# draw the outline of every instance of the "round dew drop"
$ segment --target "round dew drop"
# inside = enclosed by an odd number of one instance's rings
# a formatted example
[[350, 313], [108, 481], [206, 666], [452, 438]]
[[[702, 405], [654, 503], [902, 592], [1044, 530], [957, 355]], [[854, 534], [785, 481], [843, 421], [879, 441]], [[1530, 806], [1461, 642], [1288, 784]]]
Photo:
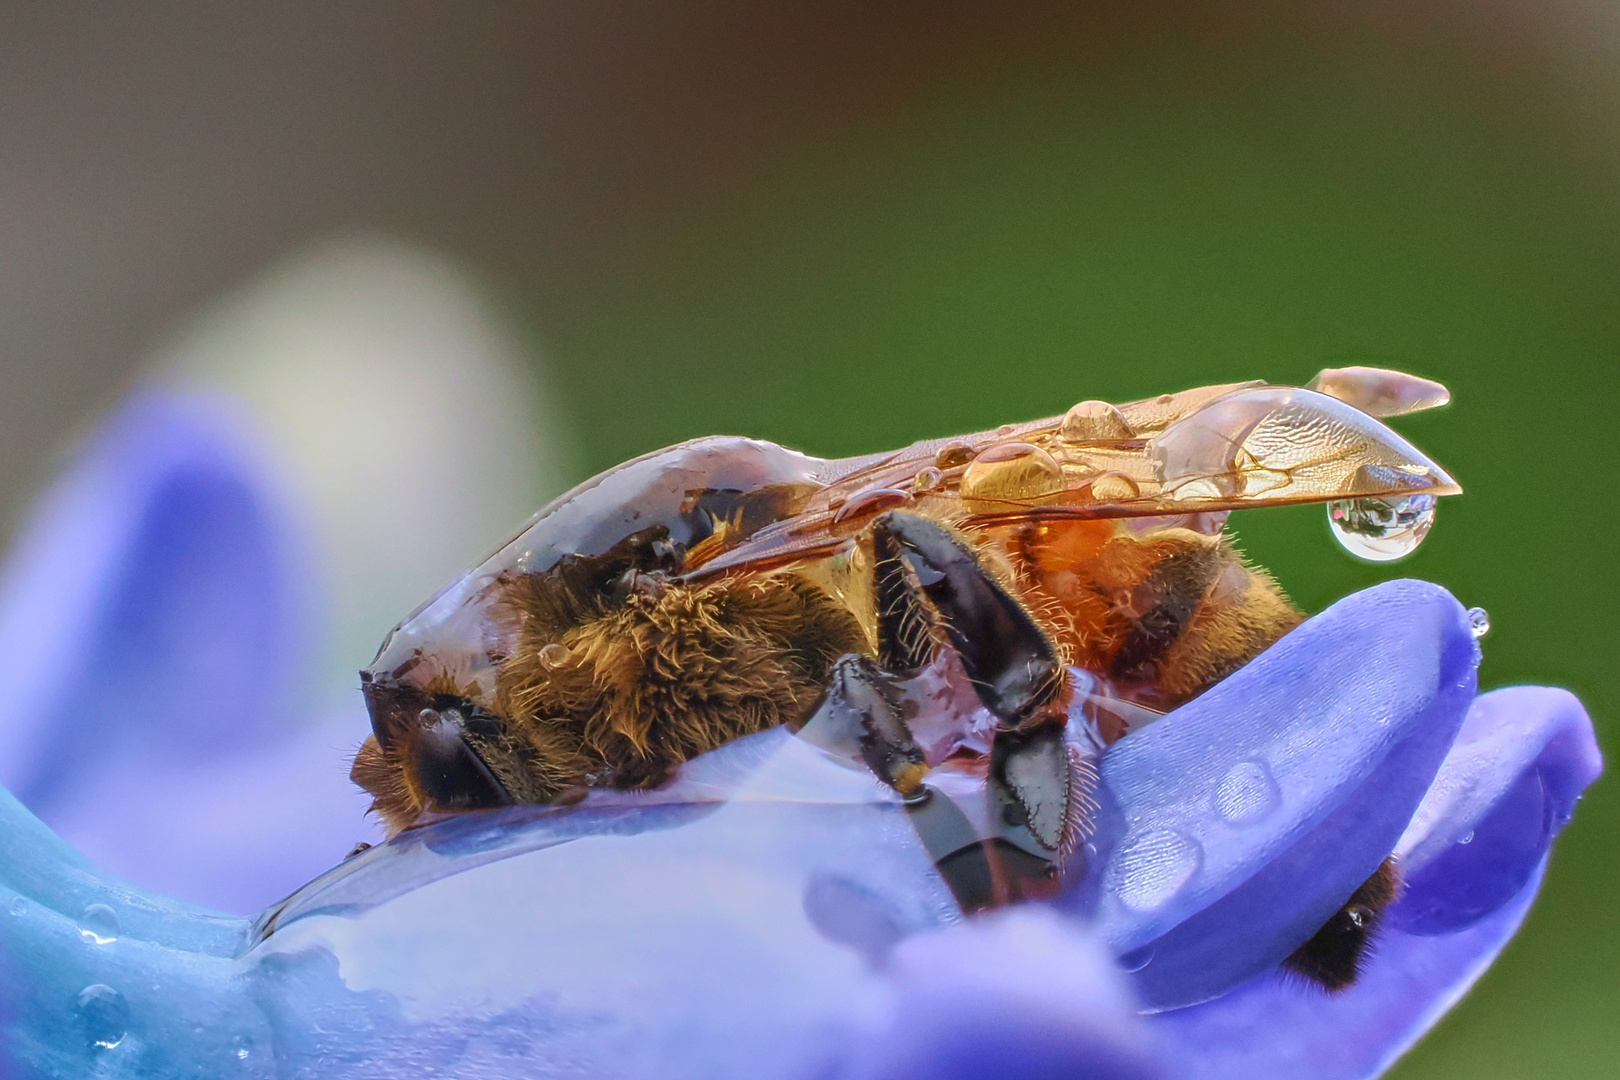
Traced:
[[109, 986], [100, 983], [87, 986], [77, 995], [76, 1006], [88, 1048], [109, 1050], [115, 1047], [123, 1040], [130, 1021], [129, 1005], [121, 993]]
[[1489, 631], [1491, 626], [1488, 612], [1483, 607], [1473, 607], [1468, 609], [1466, 614], [1473, 636], [1477, 639], [1484, 637]]
[[1434, 494], [1414, 493], [1390, 498], [1366, 497], [1330, 502], [1326, 511], [1335, 536], [1347, 551], [1365, 560], [1377, 562], [1391, 561], [1408, 555], [1420, 545], [1433, 524], [1436, 501]]
[[78, 925], [81, 936], [85, 941], [100, 945], [109, 944], [117, 940], [120, 930], [119, 920], [111, 907], [105, 904], [97, 903], [87, 906], [79, 920]]

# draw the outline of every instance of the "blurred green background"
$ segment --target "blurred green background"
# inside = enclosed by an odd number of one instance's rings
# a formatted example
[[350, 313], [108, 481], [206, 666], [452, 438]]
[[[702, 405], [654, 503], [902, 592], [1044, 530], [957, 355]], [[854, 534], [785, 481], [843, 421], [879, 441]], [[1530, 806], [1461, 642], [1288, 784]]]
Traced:
[[[1611, 754], [1616, 745], [1615, 396], [1620, 339], [1620, 16], [1602, 4], [1151, 4], [1002, 10], [972, 5], [647, 5], [482, 7], [477, 14], [395, 7], [91, 18], [20, 16], [0, 81], [25, 119], [0, 120], [3, 145], [33, 150], [0, 183], [36, 212], [0, 227], [0, 249], [13, 252], [4, 380], [12, 507], [44, 475], [45, 429], [108, 401], [160, 327], [282, 251], [340, 229], [380, 229], [427, 242], [471, 267], [502, 296], [545, 358], [542, 375], [579, 439], [581, 476], [653, 447], [712, 431], [744, 433], [835, 456], [1060, 412], [1079, 398], [1124, 400], [1239, 378], [1301, 383], [1321, 367], [1356, 362], [1394, 366], [1446, 382], [1455, 404], [1396, 426], [1462, 480], [1468, 494], [1444, 502], [1429, 542], [1397, 570], [1355, 563], [1331, 541], [1320, 507], [1237, 515], [1239, 541], [1310, 610], [1397, 572], [1439, 581], [1491, 614], [1483, 683], [1558, 683], [1581, 693]], [[1395, 1072], [1401, 1078], [1609, 1077], [1620, 1060], [1620, 941], [1608, 917], [1619, 882], [1620, 793], [1604, 781], [1580, 807], [1525, 930], [1471, 996]]]

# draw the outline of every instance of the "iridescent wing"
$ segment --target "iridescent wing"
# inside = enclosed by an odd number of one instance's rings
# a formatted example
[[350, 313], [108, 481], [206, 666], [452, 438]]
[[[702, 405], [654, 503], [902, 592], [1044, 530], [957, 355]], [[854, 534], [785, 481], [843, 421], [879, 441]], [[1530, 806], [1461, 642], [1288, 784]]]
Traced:
[[688, 557], [691, 576], [705, 576], [741, 568], [771, 569], [833, 554], [883, 511], [906, 507], [971, 529], [1031, 517], [1104, 518], [1174, 516], [1272, 505], [1459, 493], [1461, 488], [1446, 472], [1376, 418], [1445, 404], [1449, 396], [1440, 384], [1380, 368], [1347, 368], [1321, 372], [1308, 389], [1251, 382], [1206, 387], [1117, 406], [1088, 400], [1055, 417], [957, 438], [920, 442], [898, 452], [824, 462], [813, 475], [821, 485], [795, 514], [727, 544], [723, 535]]

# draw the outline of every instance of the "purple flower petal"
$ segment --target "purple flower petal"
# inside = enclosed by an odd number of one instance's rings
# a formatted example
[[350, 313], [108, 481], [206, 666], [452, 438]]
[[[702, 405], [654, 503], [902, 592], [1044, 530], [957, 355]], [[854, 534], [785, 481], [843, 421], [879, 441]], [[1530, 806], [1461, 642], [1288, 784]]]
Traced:
[[363, 803], [355, 797], [342, 806], [341, 750], [329, 734], [307, 738], [288, 721], [299, 646], [309, 640], [306, 561], [291, 539], [288, 514], [244, 433], [246, 425], [223, 400], [200, 394], [146, 392], [125, 403], [49, 494], [19, 542], [0, 583], [0, 650], [8, 656], [0, 696], [15, 704], [0, 735], [0, 779], [68, 841], [113, 872], [190, 899], [246, 910], [262, 905], [340, 856], [346, 835], [313, 845], [309, 814], [320, 813], [326, 832], [358, 833]]
[[1449, 1009], [1487, 967], [1518, 927], [1537, 892], [1551, 840], [1568, 820], [1575, 800], [1602, 768], [1590, 720], [1573, 696], [1562, 690], [1526, 687], [1493, 692], [1477, 699], [1398, 850], [1409, 875], [1407, 893], [1388, 911], [1387, 926], [1360, 981], [1335, 997], [1278, 976], [1264, 976], [1218, 1000], [1159, 1016], [1157, 1022], [1179, 1047], [1179, 1072], [1193, 1078], [1235, 1076], [1308, 1080], [1351, 1080], [1378, 1075]]
[[1275, 966], [1326, 920], [1393, 849], [1440, 765], [1472, 698], [1478, 651], [1461, 606], [1439, 586], [1398, 580], [1352, 596], [1305, 623], [1262, 656], [1199, 699], [1113, 746], [1102, 761], [1103, 795], [1119, 818], [1104, 817], [1101, 836], [1114, 839], [1089, 883], [1102, 934], [1138, 971], [1138, 990], [1152, 1007], [1169, 1008], [1209, 999]]

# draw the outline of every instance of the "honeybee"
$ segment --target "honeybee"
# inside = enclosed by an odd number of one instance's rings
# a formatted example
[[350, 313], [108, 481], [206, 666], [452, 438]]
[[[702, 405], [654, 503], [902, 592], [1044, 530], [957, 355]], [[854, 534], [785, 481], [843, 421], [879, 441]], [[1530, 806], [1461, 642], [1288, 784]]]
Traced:
[[[692, 757], [780, 724], [848, 751], [904, 799], [940, 871], [969, 910], [1043, 892], [1090, 825], [1091, 759], [1071, 734], [1078, 695], [1085, 697], [1098, 745], [1195, 696], [1255, 657], [1304, 618], [1267, 572], [1244, 561], [1223, 531], [1232, 508], [1328, 501], [1342, 535], [1373, 557], [1422, 538], [1437, 497], [1461, 490], [1445, 472], [1375, 418], [1445, 403], [1443, 386], [1396, 372], [1356, 367], [1322, 372], [1306, 389], [1252, 382], [1213, 386], [1117, 406], [1085, 400], [1064, 415], [863, 457], [828, 461], [748, 438], [703, 437], [640, 457], [585, 482], [544, 508], [511, 540], [396, 626], [361, 679], [373, 727], [351, 770], [393, 832], [439, 815], [504, 805], [568, 803], [597, 788], [654, 788]], [[1352, 979], [1377, 909], [1394, 896], [1393, 868], [1386, 864], [1292, 965], [1330, 988]], [[916, 680], [931, 672], [991, 719], [980, 737], [924, 738]], [[990, 805], [991, 833], [965, 826], [928, 780], [938, 769], [979, 770]]]

